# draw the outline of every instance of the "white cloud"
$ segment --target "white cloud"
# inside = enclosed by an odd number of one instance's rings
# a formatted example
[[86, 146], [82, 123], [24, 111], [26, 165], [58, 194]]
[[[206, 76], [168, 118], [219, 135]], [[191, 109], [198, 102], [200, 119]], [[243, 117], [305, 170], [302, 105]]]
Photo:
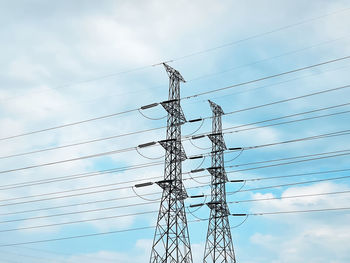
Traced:
[[[21, 3], [15, 1], [5, 4], [0, 19], [7, 25], [2, 34], [3, 40], [1, 44], [2, 66], [0, 97], [0, 137], [8, 136], [114, 112], [165, 99], [167, 95], [167, 77], [163, 69], [155, 67], [142, 72], [62, 87], [66, 83], [73, 83], [187, 54], [239, 39], [343, 7], [346, 1], [332, 3], [315, 1], [286, 3], [267, 1], [247, 1], [243, 3], [200, 1], [151, 1], [147, 2], [123, 1], [103, 1], [97, 5], [94, 1], [79, 1], [48, 4], [40, 1]], [[346, 13], [321, 20], [314, 24], [296, 28], [239, 45], [172, 63], [187, 78], [203, 75], [272, 56], [289, 49], [294, 49], [347, 34]], [[112, 118], [102, 121], [1, 142], [1, 155], [23, 152], [164, 125], [165, 121], [151, 122], [134, 114], [121, 118]], [[192, 94], [208, 88], [218, 87], [223, 83], [240, 82], [244, 77], [251, 78], [297, 65], [306, 65], [318, 60], [320, 52], [327, 58], [348, 52], [348, 46], [340, 42], [309, 53], [302, 53], [294, 57], [287, 57], [234, 71], [200, 82], [187, 83], [183, 93]], [[261, 245], [263, 239], [273, 249], [277, 242], [292, 261], [295, 251], [305, 251], [311, 255], [321, 244], [315, 241], [329, 242], [340, 250], [345, 249], [340, 243], [349, 240], [346, 227], [332, 230], [326, 222], [328, 218], [323, 218], [318, 228], [311, 228], [316, 218], [306, 216], [307, 226], [297, 235], [289, 235], [289, 241], [296, 246], [292, 252], [273, 230], [271, 234], [256, 233], [250, 240], [256, 245]], [[165, 137], [163, 130], [150, 134], [144, 134], [33, 155], [1, 160], [1, 170], [65, 159], [132, 146]], [[86, 172], [109, 166], [124, 166], [148, 161], [131, 152], [102, 159], [93, 159], [8, 174], [4, 174], [4, 184], [51, 178], [64, 175]], [[57, 183], [0, 192], [1, 199], [5, 199], [119, 182], [130, 179], [147, 181], [149, 177], [162, 176], [163, 171], [161, 167], [130, 171]], [[314, 78], [302, 80], [289, 89], [281, 86], [268, 89], [261, 89], [259, 94], [247, 92], [244, 96], [235, 96], [221, 100], [226, 109], [237, 109], [291, 96], [299, 91], [303, 93], [318, 87]], [[227, 136], [227, 144], [234, 146], [249, 146], [278, 141], [291, 135], [296, 136], [313, 133], [314, 127], [303, 126], [297, 132], [291, 128], [266, 128]], [[252, 207], [252, 211], [269, 211], [331, 205], [345, 205], [347, 201], [341, 198], [310, 197], [306, 199], [278, 200]], [[95, 195], [85, 195], [72, 199], [61, 199], [21, 206], [3, 207], [6, 212], [134, 195], [129, 189]], [[95, 255], [109, 257], [119, 262], [147, 262], [151, 241], [144, 239], [135, 241], [135, 247], [128, 251], [101, 251]], [[156, 215], [145, 216], [96, 221], [85, 224], [98, 232], [131, 227], [137, 224], [153, 225]], [[140, 212], [139, 206], [125, 209], [52, 218], [34, 223], [41, 224]], [[339, 98], [346, 100], [347, 96], [336, 95], [304, 103], [300, 102], [279, 108], [272, 113], [277, 116], [295, 110], [301, 110], [337, 102]], [[3, 242], [22, 238], [21, 234], [28, 235], [28, 240], [40, 235], [65, 234], [63, 226], [29, 231], [4, 237]], [[344, 189], [334, 184], [319, 184], [315, 186], [290, 188], [282, 194], [291, 195]], [[232, 121], [223, 123], [225, 127], [262, 119], [272, 112], [266, 110], [266, 114], [234, 115]], [[331, 86], [335, 81], [346, 80], [345, 74], [330, 74], [319, 78], [318, 83]], [[304, 145], [263, 152], [265, 153], [304, 152]], [[210, 114], [207, 106], [196, 104], [190, 115], [194, 116]], [[113, 204], [108, 203], [69, 208], [70, 212], [105, 207]], [[195, 262], [200, 261], [203, 251], [203, 244], [193, 244]], [[160, 156], [164, 151], [160, 148], [150, 148], [142, 152], [149, 156]], [[118, 205], [142, 202], [136, 198], [112, 203]], [[293, 217], [284, 224], [304, 226]], [[201, 152], [186, 144], [188, 155]], [[11, 226], [31, 226], [34, 221], [25, 221]], [[312, 150], [328, 148], [334, 146], [320, 143]], [[78, 255], [71, 258], [71, 262], [88, 261]], [[140, 193], [150, 193], [161, 190], [153, 188], [140, 190]], [[254, 199], [275, 195], [275, 193], [253, 195]], [[253, 153], [243, 153], [242, 158], [258, 157]], [[150, 205], [142, 209], [157, 210], [159, 205]], [[330, 126], [335, 129], [344, 123], [332, 122]], [[210, 146], [208, 141], [197, 142], [199, 146]], [[210, 121], [200, 131], [210, 131]], [[47, 215], [40, 212], [29, 214], [33, 216]], [[65, 212], [69, 209], [57, 209], [55, 213]], [[149, 115], [161, 113], [165, 111], [151, 111]], [[190, 170], [192, 163], [183, 165]], [[152, 88], [161, 84], [164, 89]], [[343, 141], [336, 143], [345, 147]], [[280, 221], [271, 215], [271, 220]], [[337, 262], [348, 262], [340, 258]]]

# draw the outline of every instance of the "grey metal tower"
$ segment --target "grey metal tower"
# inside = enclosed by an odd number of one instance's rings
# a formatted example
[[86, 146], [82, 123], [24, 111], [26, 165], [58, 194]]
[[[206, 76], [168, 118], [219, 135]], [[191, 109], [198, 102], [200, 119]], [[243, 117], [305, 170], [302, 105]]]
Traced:
[[187, 158], [181, 142], [181, 126], [186, 120], [180, 105], [180, 82], [186, 82], [179, 72], [166, 64], [163, 64], [169, 76], [169, 95], [168, 100], [160, 103], [168, 113], [167, 122], [167, 130], [166, 139], [159, 142], [165, 150], [165, 163], [164, 180], [156, 182], [163, 190], [158, 217], [150, 259], [150, 263], [192, 263], [192, 258], [184, 201], [188, 197], [182, 181], [182, 162]]
[[222, 125], [221, 116], [224, 112], [220, 106], [214, 103], [209, 100], [210, 106], [213, 113], [212, 124], [212, 133], [208, 137], [212, 142], [211, 167], [207, 169], [211, 176], [211, 201], [207, 203], [207, 204], [210, 209], [210, 215], [206, 243], [203, 263], [215, 262], [216, 263], [231, 263], [236, 262], [234, 252], [228, 216], [230, 212], [226, 202], [226, 192], [225, 185], [228, 179], [224, 167], [224, 151], [226, 148], [222, 132]]

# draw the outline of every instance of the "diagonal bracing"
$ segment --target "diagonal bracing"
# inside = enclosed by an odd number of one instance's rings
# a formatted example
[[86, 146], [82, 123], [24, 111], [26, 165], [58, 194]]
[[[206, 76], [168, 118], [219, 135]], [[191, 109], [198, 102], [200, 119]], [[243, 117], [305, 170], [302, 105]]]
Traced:
[[225, 185], [228, 180], [224, 167], [224, 152], [226, 148], [222, 132], [222, 125], [221, 116], [224, 112], [220, 106], [208, 100], [213, 113], [212, 126], [212, 133], [208, 137], [212, 142], [211, 167], [207, 169], [211, 176], [211, 201], [207, 204], [210, 209], [210, 215], [206, 243], [203, 263], [232, 263], [236, 262], [235, 257], [229, 223], [229, 218], [230, 212], [226, 202], [226, 192]]
[[164, 65], [169, 77], [169, 96], [168, 100], [160, 103], [168, 113], [167, 122], [167, 131], [166, 140], [160, 141], [161, 146], [165, 149], [165, 161], [164, 180], [156, 182], [163, 190], [151, 254], [150, 263], [192, 263], [192, 256], [184, 202], [184, 200], [188, 197], [182, 181], [182, 162], [187, 158], [181, 142], [181, 126], [186, 120], [180, 105], [180, 82], [186, 82], [178, 71], [165, 64]]

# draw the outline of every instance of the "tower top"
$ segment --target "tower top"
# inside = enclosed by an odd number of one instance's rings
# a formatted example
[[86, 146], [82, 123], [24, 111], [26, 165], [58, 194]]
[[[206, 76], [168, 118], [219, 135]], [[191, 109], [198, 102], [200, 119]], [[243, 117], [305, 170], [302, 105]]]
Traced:
[[176, 70], [165, 63], [163, 63], [164, 66], [166, 70], [169, 77], [174, 77], [178, 79], [183, 82], [186, 82], [180, 73]]
[[209, 103], [212, 110], [215, 115], [220, 115], [224, 114], [223, 110], [222, 110], [221, 106], [218, 105], [210, 100], [208, 100]]

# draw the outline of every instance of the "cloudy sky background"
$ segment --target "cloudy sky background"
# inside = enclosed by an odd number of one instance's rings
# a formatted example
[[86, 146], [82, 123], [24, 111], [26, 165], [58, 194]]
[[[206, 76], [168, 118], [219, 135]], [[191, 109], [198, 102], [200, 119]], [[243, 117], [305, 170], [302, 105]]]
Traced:
[[[162, 66], [151, 66], [164, 61], [174, 60], [169, 64], [180, 71], [188, 82], [181, 86], [181, 95], [186, 96], [350, 55], [350, 35], [348, 30], [350, 7], [347, 1], [214, 1], [55, 1], [2, 1], [0, 8], [1, 33], [0, 139], [6, 137], [131, 109], [167, 99], [168, 79]], [[147, 181], [164, 174], [162, 165], [51, 183], [7, 189], [8, 185], [164, 160], [149, 160], [132, 151], [125, 153], [0, 174], [3, 179], [0, 184], [0, 262], [92, 262], [148, 262], [154, 229], [53, 242], [12, 246], [4, 245], [126, 229], [154, 225], [157, 213], [30, 229], [21, 228], [158, 210], [159, 203], [155, 202], [147, 205], [28, 220], [21, 219], [134, 204], [144, 202], [129, 189], [12, 205], [10, 203], [109, 189], [133, 184], [116, 184], [133, 180]], [[341, 263], [349, 262], [350, 213], [345, 211], [263, 216], [252, 216], [242, 225], [231, 230], [238, 263], [296, 262]], [[82, 145], [10, 158], [6, 156], [163, 126], [166, 119], [150, 120], [135, 112], [124, 115], [16, 138], [1, 140], [0, 171], [52, 162], [131, 147], [165, 138], [165, 129]], [[183, 101], [182, 106], [187, 119], [211, 116], [207, 98], [217, 102], [227, 112], [350, 84], [348, 72], [350, 60], [343, 60], [338, 62], [268, 80], [234, 88]], [[250, 191], [251, 188], [346, 176], [347, 172], [316, 174], [321, 171], [349, 168], [346, 156], [261, 169], [229, 173], [231, 179], [257, 178], [315, 172], [313, 175], [248, 182], [239, 193], [228, 196], [228, 201], [323, 193], [350, 190], [349, 179], [333, 180], [309, 184]], [[253, 146], [350, 129], [347, 113], [327, 117], [224, 135], [229, 147]], [[223, 117], [223, 127], [227, 128], [292, 114], [348, 103], [350, 90], [344, 89], [337, 91]], [[226, 166], [304, 155], [350, 149], [348, 135], [280, 145], [245, 151]], [[231, 212], [244, 213], [348, 207], [349, 194], [332, 195], [230, 204]], [[201, 262], [204, 248], [207, 222], [189, 224], [194, 262]], [[134, 198], [8, 215], [8, 213], [118, 198], [128, 196]], [[349, 105], [293, 118], [303, 118], [350, 110]], [[160, 146], [142, 150], [143, 155], [153, 158], [160, 157], [165, 153]], [[146, 111], [147, 117], [158, 118], [165, 116], [164, 109], [158, 107]], [[187, 141], [184, 146], [188, 156], [210, 151], [198, 149]], [[183, 135], [190, 134], [198, 128], [199, 124], [184, 124]], [[198, 167], [200, 160], [184, 162], [184, 172]], [[208, 217], [210, 211], [205, 206], [193, 214], [202, 218]], [[199, 148], [211, 147], [206, 138], [192, 142]], [[188, 189], [190, 194], [208, 193], [208, 187]], [[159, 188], [154, 186], [140, 190], [139, 194], [160, 192]], [[210, 132], [210, 121], [206, 121], [198, 133]], [[197, 181], [185, 180], [186, 187], [201, 186]], [[239, 189], [241, 185], [229, 184], [226, 191], [232, 192]], [[243, 218], [230, 218], [231, 226], [239, 225]], [[260, 166], [256, 164], [237, 168], [231, 167], [227, 171]], [[90, 190], [75, 189], [113, 184]], [[224, 158], [233, 159], [238, 153], [230, 153]], [[186, 200], [187, 205], [205, 200]], [[158, 201], [160, 194], [146, 197]], [[257, 127], [274, 123], [270, 122], [248, 126]], [[199, 182], [208, 182], [209, 177], [202, 177]], [[206, 160], [201, 167], [207, 167], [211, 164]], [[62, 194], [49, 193], [76, 190]], [[42, 197], [20, 198], [46, 194]], [[196, 219], [188, 213], [188, 220]]]

